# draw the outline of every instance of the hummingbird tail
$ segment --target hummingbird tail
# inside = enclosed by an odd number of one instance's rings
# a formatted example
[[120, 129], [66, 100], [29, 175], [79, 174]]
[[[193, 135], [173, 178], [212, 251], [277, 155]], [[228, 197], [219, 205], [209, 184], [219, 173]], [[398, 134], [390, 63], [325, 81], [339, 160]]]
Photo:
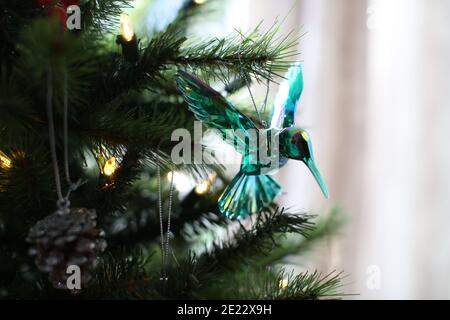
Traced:
[[276, 197], [281, 193], [281, 186], [271, 177], [267, 175], [247, 175], [241, 170], [234, 178], [218, 200], [219, 208], [222, 214], [231, 219], [241, 219], [258, 212], [273, 202]]

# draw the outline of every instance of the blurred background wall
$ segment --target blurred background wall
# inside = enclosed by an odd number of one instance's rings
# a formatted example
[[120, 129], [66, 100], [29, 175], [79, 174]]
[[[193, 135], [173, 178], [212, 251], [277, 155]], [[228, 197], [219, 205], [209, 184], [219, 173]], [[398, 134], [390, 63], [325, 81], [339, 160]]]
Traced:
[[280, 201], [284, 205], [319, 213], [338, 204], [349, 219], [340, 236], [323, 245], [321, 253], [314, 256], [308, 266], [327, 272], [334, 269], [343, 270], [349, 275], [345, 292], [360, 294], [349, 298], [404, 299], [450, 298], [450, 232], [450, 103], [450, 0], [300, 0], [229, 0], [225, 19], [226, 26], [247, 29], [262, 20], [270, 26], [277, 16], [280, 20], [286, 17], [282, 27], [285, 32], [294, 29], [307, 33], [300, 40], [301, 59], [304, 67], [305, 85], [297, 122], [310, 131], [315, 149], [316, 160], [329, 186], [332, 199], [324, 200], [312, 177], [301, 163], [290, 162], [278, 175], [287, 192]]

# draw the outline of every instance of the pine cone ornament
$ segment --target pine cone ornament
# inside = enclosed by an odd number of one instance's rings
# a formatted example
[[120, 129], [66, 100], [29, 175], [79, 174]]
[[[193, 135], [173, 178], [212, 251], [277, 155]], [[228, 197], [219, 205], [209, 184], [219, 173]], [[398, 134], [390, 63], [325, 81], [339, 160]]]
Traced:
[[93, 273], [99, 262], [99, 254], [105, 250], [107, 245], [104, 239], [104, 231], [96, 227], [96, 213], [94, 209], [78, 208], [73, 208], [67, 213], [63, 213], [58, 211], [36, 223], [37, 224], [30, 229], [27, 241], [35, 245], [30, 249], [30, 255], [35, 256], [35, 262], [39, 270], [49, 274], [49, 279], [55, 288], [62, 289], [66, 289], [66, 283], [70, 274], [67, 274], [67, 268], [71, 265], [75, 265], [79, 267], [81, 271], [81, 284], [85, 285], [92, 279]]

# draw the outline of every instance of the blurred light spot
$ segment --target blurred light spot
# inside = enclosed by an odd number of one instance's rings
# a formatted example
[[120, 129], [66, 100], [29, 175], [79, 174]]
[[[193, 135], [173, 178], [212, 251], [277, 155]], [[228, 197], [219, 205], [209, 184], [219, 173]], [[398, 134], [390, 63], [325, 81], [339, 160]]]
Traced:
[[8, 169], [12, 168], [12, 162], [4, 153], [0, 152], [0, 167], [4, 169]]
[[121, 34], [124, 40], [127, 41], [127, 42], [132, 40], [134, 36], [134, 32], [131, 20], [128, 14], [124, 13], [122, 13], [120, 17], [120, 26]]
[[288, 279], [280, 279], [279, 282], [279, 288], [284, 289], [286, 289], [288, 286]]
[[213, 173], [209, 175], [208, 178], [199, 183], [195, 189], [195, 192], [200, 195], [203, 194], [207, 193], [209, 191], [215, 180], [217, 175], [216, 173]]
[[107, 176], [109, 176], [113, 175], [117, 168], [117, 162], [115, 157], [113, 157], [108, 160], [107, 160], [103, 169], [103, 174]]
[[170, 182], [172, 179], [172, 174], [173, 176], [173, 182], [176, 189], [180, 192], [187, 192], [191, 190], [195, 187], [195, 184], [193, 180], [187, 175], [181, 172], [169, 172], [167, 175], [167, 180]]

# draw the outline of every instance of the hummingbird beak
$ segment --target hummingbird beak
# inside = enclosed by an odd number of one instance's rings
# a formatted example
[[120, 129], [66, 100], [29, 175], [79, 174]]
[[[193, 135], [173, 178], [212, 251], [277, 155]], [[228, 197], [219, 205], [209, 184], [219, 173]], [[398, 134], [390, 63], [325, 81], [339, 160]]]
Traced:
[[315, 164], [314, 160], [311, 158], [309, 158], [304, 160], [305, 163], [313, 175], [315, 179], [319, 185], [324, 195], [328, 200], [329, 197], [329, 193], [326, 185], [318, 169]]

